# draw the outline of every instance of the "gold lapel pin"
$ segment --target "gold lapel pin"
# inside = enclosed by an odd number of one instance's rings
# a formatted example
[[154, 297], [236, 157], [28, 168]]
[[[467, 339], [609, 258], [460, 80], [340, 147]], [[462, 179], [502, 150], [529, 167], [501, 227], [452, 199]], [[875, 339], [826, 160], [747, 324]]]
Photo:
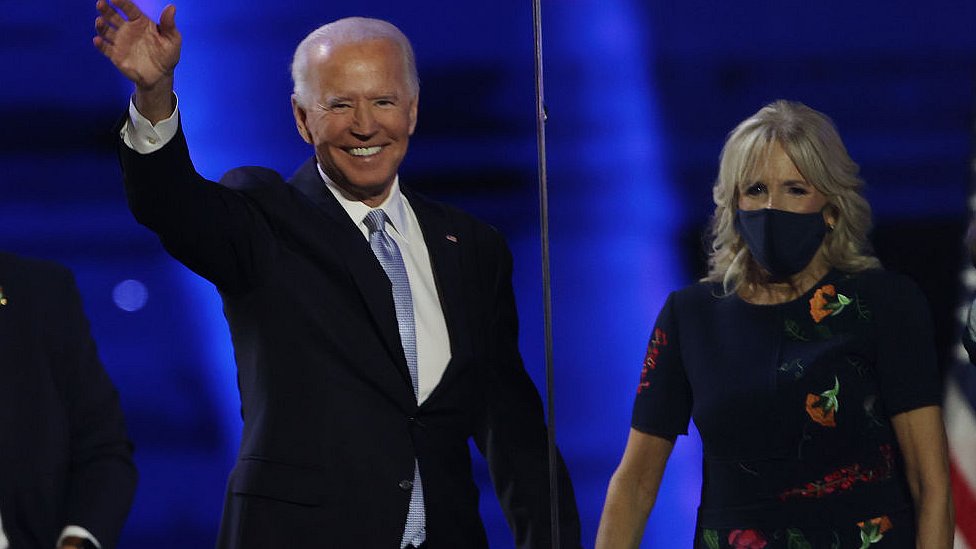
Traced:
[[6, 295], [3, 290], [3, 286], [0, 286], [0, 306], [5, 306], [8, 304], [8, 300]]

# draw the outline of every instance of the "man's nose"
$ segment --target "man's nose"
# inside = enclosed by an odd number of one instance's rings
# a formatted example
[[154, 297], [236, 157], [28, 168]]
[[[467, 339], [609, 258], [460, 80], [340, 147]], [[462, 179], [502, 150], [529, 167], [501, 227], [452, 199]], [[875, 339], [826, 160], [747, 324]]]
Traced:
[[352, 132], [362, 138], [370, 138], [376, 131], [376, 121], [369, 105], [356, 105], [353, 116]]

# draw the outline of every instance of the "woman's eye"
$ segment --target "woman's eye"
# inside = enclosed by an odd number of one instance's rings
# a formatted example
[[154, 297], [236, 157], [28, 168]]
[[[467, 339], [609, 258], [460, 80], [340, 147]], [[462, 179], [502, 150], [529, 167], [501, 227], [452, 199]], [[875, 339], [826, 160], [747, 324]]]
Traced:
[[802, 187], [793, 186], [789, 188], [789, 194], [797, 196], [803, 196], [809, 194], [808, 190]]
[[765, 192], [766, 188], [762, 183], [754, 183], [746, 188], [745, 193], [748, 196], [757, 196]]

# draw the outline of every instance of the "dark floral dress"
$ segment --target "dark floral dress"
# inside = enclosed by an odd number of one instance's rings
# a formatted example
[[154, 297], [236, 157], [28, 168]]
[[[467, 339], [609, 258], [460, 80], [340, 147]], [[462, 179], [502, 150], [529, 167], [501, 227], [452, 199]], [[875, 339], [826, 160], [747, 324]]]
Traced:
[[799, 299], [779, 305], [752, 305], [735, 296], [721, 297], [718, 285], [700, 283], [671, 294], [657, 319], [643, 366], [633, 413], [633, 428], [668, 439], [685, 433], [692, 417], [703, 440], [703, 485], [694, 547], [712, 549], [874, 549], [915, 547], [914, 513], [898, 445], [889, 419], [892, 415], [941, 402], [941, 385], [937, 368], [928, 305], [917, 287], [905, 277], [879, 270], [850, 274], [834, 270]]

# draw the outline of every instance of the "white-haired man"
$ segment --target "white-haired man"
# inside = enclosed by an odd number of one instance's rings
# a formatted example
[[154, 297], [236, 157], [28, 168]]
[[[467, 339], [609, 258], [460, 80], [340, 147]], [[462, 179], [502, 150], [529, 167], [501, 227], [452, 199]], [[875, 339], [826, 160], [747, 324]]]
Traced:
[[[224, 547], [480, 548], [488, 545], [478, 512], [467, 442], [471, 436], [488, 459], [495, 487], [519, 547], [551, 547], [545, 430], [539, 394], [524, 370], [517, 347], [517, 321], [511, 284], [511, 256], [501, 237], [490, 227], [452, 208], [426, 200], [399, 184], [397, 173], [417, 121], [418, 81], [410, 43], [396, 27], [381, 20], [347, 18], [318, 28], [298, 46], [293, 64], [293, 111], [299, 133], [316, 153], [287, 183], [271, 169], [232, 169], [218, 184], [203, 179], [192, 167], [175, 108], [172, 77], [182, 46], [172, 5], [164, 9], [158, 27], [128, 0], [98, 0], [95, 45], [137, 86], [119, 148], [129, 202], [136, 219], [157, 233], [171, 254], [219, 288], [235, 347], [245, 429], [238, 460], [230, 478], [218, 545]], [[579, 547], [578, 517], [567, 473], [559, 459], [563, 547]]]

